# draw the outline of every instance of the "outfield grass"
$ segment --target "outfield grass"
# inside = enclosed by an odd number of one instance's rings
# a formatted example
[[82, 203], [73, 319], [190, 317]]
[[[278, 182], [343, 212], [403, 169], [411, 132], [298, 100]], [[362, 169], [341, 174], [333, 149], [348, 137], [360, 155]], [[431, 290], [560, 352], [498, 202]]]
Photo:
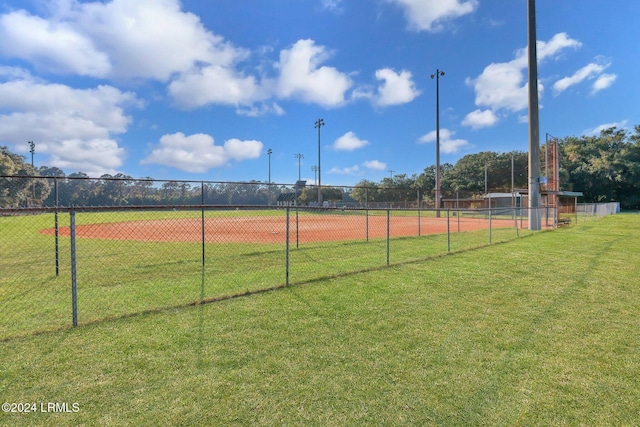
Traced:
[[77, 413], [0, 414], [0, 425], [438, 425], [636, 425], [640, 411], [640, 301], [637, 279], [640, 275], [640, 215], [619, 215], [472, 251], [325, 280], [209, 304], [167, 310], [30, 337], [11, 339], [0, 343], [0, 399], [4, 402], [59, 402], [78, 403]]
[[[284, 229], [280, 230], [281, 243], [206, 243], [203, 248], [202, 242], [145, 242], [128, 240], [129, 224], [139, 221], [164, 220], [163, 225], [189, 218], [200, 218], [201, 211], [80, 212], [76, 214], [77, 226], [111, 223], [122, 240], [78, 238], [76, 245], [78, 304], [78, 321], [80, 325], [159, 309], [179, 306], [282, 286], [286, 283], [299, 284], [441, 255], [450, 252], [462, 251], [516, 238], [515, 228], [509, 228], [457, 233], [454, 221], [450, 238], [445, 234], [392, 238], [389, 243], [383, 238], [365, 240], [365, 229], [358, 240], [315, 242], [302, 241], [295, 245], [292, 230], [287, 272]], [[72, 323], [70, 249], [69, 237], [59, 238], [59, 275], [55, 274], [54, 236], [39, 231], [53, 228], [54, 214], [0, 218], [0, 314], [0, 340], [71, 327]], [[223, 218], [232, 222], [244, 217], [279, 215], [284, 220], [282, 210], [206, 211], [206, 218]], [[196, 237], [200, 235], [200, 221], [189, 224], [194, 229], [185, 231]], [[59, 227], [69, 227], [69, 214], [59, 214]], [[417, 211], [394, 211], [394, 215], [417, 216]], [[345, 212], [345, 222], [364, 212]], [[302, 219], [315, 213], [299, 212]], [[157, 233], [161, 235], [163, 228], [158, 226]], [[520, 230], [520, 236], [528, 231]]]

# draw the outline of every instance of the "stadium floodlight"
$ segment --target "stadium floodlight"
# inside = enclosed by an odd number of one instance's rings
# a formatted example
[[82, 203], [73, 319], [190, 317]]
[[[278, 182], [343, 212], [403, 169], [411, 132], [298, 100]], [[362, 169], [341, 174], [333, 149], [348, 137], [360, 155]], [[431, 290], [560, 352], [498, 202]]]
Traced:
[[28, 141], [30, 148], [29, 152], [31, 153], [31, 164], [33, 168], [34, 166], [34, 161], [35, 147], [35, 143], [32, 141]]
[[301, 179], [301, 159], [305, 158], [303, 157], [305, 156], [301, 153], [297, 153], [293, 156], [297, 159], [298, 159], [298, 172], [299, 170], [298, 181], [302, 180]]
[[317, 167], [318, 177], [318, 205], [321, 206], [322, 204], [321, 181], [321, 160], [320, 151], [321, 153], [320, 146], [321, 148], [320, 142], [321, 138], [320, 137], [321, 132], [320, 131], [321, 127], [325, 125], [324, 119], [320, 118], [315, 122], [314, 127], [318, 129], [318, 163]]
[[[29, 152], [31, 153], [31, 165], [33, 169], [34, 167], [34, 161], [35, 147], [35, 143], [32, 141], [28, 141], [30, 148]], [[32, 200], [35, 200], [35, 181], [32, 185]], [[27, 204], [28, 206], [28, 202], [27, 200]]]
[[440, 177], [440, 134], [439, 111], [439, 77], [446, 75], [442, 70], [437, 69], [435, 74], [430, 75], [432, 79], [436, 78], [436, 179], [435, 188], [436, 216], [440, 218], [440, 212], [441, 196], [440, 192], [441, 188]]

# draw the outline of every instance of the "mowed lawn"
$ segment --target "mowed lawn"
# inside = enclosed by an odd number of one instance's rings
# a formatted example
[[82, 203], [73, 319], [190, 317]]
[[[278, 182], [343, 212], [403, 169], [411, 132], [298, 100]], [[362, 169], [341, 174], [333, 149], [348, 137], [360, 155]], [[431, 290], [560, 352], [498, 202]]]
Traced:
[[[111, 320], [74, 329], [0, 341], [0, 401], [11, 403], [35, 403], [36, 413], [0, 413], [0, 425], [296, 425], [340, 426], [351, 425], [541, 425], [638, 425], [640, 410], [640, 214], [622, 214], [467, 252], [206, 304]], [[51, 401], [66, 412], [45, 411]]]

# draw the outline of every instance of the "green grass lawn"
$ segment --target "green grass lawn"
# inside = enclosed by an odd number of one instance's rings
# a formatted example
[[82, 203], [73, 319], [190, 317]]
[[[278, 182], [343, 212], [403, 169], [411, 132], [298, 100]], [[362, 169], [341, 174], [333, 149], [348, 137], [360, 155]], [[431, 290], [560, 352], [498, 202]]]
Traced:
[[78, 403], [78, 413], [0, 413], [0, 425], [435, 425], [636, 425], [640, 411], [640, 301], [638, 290], [640, 243], [640, 214], [610, 217], [452, 255], [294, 285], [290, 287], [209, 304], [171, 309], [0, 342], [0, 401], [7, 402], [57, 402]]
[[[450, 239], [446, 234], [418, 236], [417, 227], [415, 236], [390, 239], [389, 246], [384, 238], [365, 239], [364, 227], [360, 239], [311, 243], [302, 239], [298, 246], [291, 229], [288, 276], [286, 271], [285, 230], [280, 230], [281, 243], [231, 243], [209, 242], [203, 246], [201, 242], [144, 242], [140, 241], [78, 238], [76, 245], [78, 304], [78, 321], [81, 325], [165, 308], [176, 307], [279, 287], [286, 283], [299, 284], [428, 258], [452, 252], [462, 251], [516, 238], [516, 229], [508, 228], [458, 233], [453, 223]], [[70, 328], [72, 320], [71, 293], [70, 242], [64, 235], [60, 237], [58, 257], [59, 275], [55, 274], [54, 236], [39, 231], [53, 228], [54, 214], [0, 217], [0, 313], [0, 340], [42, 332]], [[76, 212], [77, 226], [111, 222], [123, 239], [130, 233], [129, 225], [138, 221], [165, 220], [156, 229], [160, 236], [165, 225], [187, 218], [200, 219], [201, 211]], [[279, 215], [284, 222], [284, 210], [206, 211], [206, 218], [223, 218], [232, 222], [244, 217]], [[189, 234], [200, 236], [200, 220], [189, 224]], [[60, 227], [69, 227], [69, 215], [61, 212], [58, 223]], [[343, 221], [348, 221], [365, 212], [345, 211]], [[393, 211], [394, 215], [417, 217], [417, 211]], [[300, 211], [301, 222], [318, 214]], [[352, 223], [354, 228], [363, 226], [361, 221]], [[262, 223], [251, 222], [251, 227], [260, 227]], [[520, 237], [527, 234], [527, 230], [519, 230]], [[294, 228], [293, 213], [290, 220]]]

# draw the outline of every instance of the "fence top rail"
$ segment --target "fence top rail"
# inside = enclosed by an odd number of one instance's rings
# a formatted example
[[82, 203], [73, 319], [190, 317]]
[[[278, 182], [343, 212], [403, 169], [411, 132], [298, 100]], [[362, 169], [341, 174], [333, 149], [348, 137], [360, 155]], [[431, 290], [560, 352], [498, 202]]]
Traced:
[[47, 207], [9, 208], [0, 208], [0, 213], [5, 214], [60, 212], [93, 212], [116, 211], [144, 211], [199, 210], [203, 209], [212, 210], [235, 210], [239, 209], [248, 210], [283, 209], [287, 206], [278, 206], [274, 205], [270, 206], [262, 205], [221, 205], [217, 204], [211, 205], [193, 204], [195, 205], [153, 205], [101, 206], [69, 206]]
[[[92, 181], [96, 182], [105, 181], [112, 181], [128, 183], [138, 182], [153, 183], [176, 183], [213, 186], [214, 185], [243, 185], [260, 186], [270, 188], [274, 188], [281, 187], [289, 189], [298, 187], [298, 183], [272, 182], [258, 181], [254, 180], [248, 181], [224, 181], [202, 180], [174, 179], [144, 178], [105, 176], [100, 177], [84, 176], [53, 176], [31, 175], [0, 175], [0, 179], [25, 179], [67, 181]], [[387, 189], [388, 190], [405, 190], [405, 188], [386, 188], [378, 186], [368, 186], [358, 185], [354, 186], [342, 185], [320, 185], [323, 188], [337, 188], [345, 190], [350, 190], [355, 188], [377, 190]], [[304, 186], [315, 188], [320, 186], [316, 184], [309, 183]], [[415, 190], [426, 191], [425, 189], [417, 189]]]
[[56, 206], [16, 208], [0, 208], [0, 216], [8, 216], [26, 214], [65, 212], [102, 212], [125, 211], [169, 211], [218, 210], [223, 211], [246, 210], [292, 210], [316, 212], [366, 211], [399, 211], [446, 212], [487, 213], [494, 211], [517, 210], [527, 211], [527, 208], [513, 208], [509, 207], [486, 209], [444, 208], [438, 209], [434, 208], [404, 207], [382, 207], [382, 208], [362, 206], [339, 207], [329, 206], [297, 206], [275, 205], [248, 205], [236, 204], [232, 205], [222, 204], [193, 204], [189, 205], [153, 205], [99, 206]]

